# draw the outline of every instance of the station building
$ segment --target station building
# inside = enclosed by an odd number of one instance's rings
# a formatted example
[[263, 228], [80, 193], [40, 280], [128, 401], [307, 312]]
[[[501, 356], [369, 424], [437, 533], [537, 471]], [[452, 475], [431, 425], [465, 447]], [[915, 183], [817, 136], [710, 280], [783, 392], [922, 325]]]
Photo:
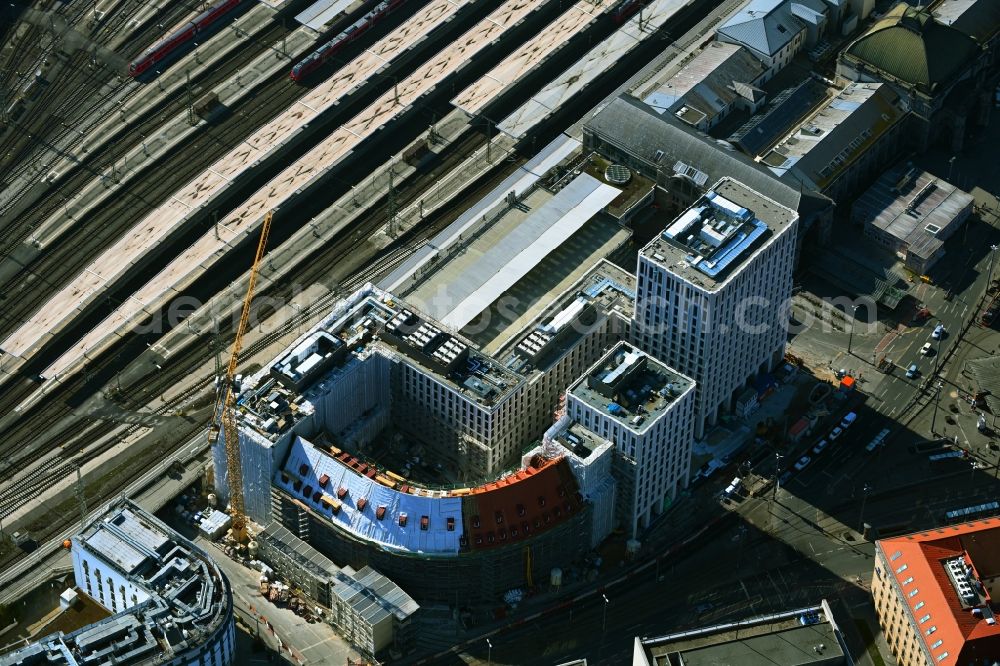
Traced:
[[999, 610], [996, 599], [1000, 577], [1000, 518], [994, 517], [876, 541], [875, 563], [871, 588], [879, 623], [895, 659], [902, 666], [923, 666], [927, 664], [993, 664], [1000, 653], [1000, 627], [995, 616]]
[[[968, 128], [987, 123], [992, 105], [993, 90], [998, 78], [995, 63], [995, 37], [1000, 27], [1000, 16], [990, 0], [973, 0], [968, 2], [951, 2], [941, 15], [950, 25], [938, 20], [929, 8], [899, 3], [842, 52], [837, 65], [837, 74], [852, 81], [887, 83], [904, 100], [909, 111], [906, 136], [913, 148], [921, 153], [937, 140], [946, 140], [952, 150], [961, 150]], [[971, 14], [966, 20], [960, 20], [965, 13]]]
[[76, 587], [111, 613], [110, 617], [68, 634], [60, 632], [0, 658], [2, 666], [60, 665], [73, 666], [100, 666], [116, 664], [183, 666], [227, 666], [234, 663], [235, 631], [230, 583], [208, 555], [179, 534], [129, 500], [120, 499], [70, 541]]
[[737, 151], [729, 144], [717, 141], [682, 122], [671, 114], [661, 114], [644, 102], [629, 95], [620, 95], [603, 107], [583, 125], [583, 143], [585, 148], [632, 169], [656, 182], [655, 203], [662, 213], [669, 216], [676, 215], [690, 206], [722, 178], [731, 178], [769, 199], [798, 212], [797, 254], [808, 236], [818, 243], [828, 239], [832, 222], [833, 201], [823, 194], [794, 182], [786, 182], [764, 165]]
[[719, 41], [742, 45], [760, 59], [767, 69], [763, 81], [768, 80], [787, 65], [795, 55], [805, 48], [812, 48], [827, 35], [849, 34], [872, 11], [874, 0], [753, 0], [724, 22], [717, 30], [716, 36]]
[[905, 104], [889, 85], [878, 83], [851, 83], [834, 94], [810, 114], [770, 150], [760, 157], [760, 163], [789, 185], [818, 192], [840, 203], [848, 201], [881, 173], [903, 151], [907, 111]]
[[694, 410], [694, 436], [701, 439], [707, 426], [715, 424], [720, 414], [732, 412], [738, 395], [758, 373], [768, 372], [783, 360], [787, 333], [787, 305], [791, 294], [798, 214], [735, 180], [724, 177], [639, 252], [633, 338], [639, 348], [695, 381]]

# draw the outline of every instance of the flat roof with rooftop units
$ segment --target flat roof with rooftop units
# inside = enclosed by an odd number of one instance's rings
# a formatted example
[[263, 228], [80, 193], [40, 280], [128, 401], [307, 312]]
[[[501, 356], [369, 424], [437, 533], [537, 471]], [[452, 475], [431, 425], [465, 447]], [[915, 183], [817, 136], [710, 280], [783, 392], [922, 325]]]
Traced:
[[[583, 334], [606, 313], [615, 312], [625, 321], [631, 319], [635, 294], [635, 277], [609, 261], [604, 260], [589, 269], [583, 276], [556, 298], [547, 301], [541, 311], [530, 310], [520, 319], [506, 331], [491, 344], [490, 349], [497, 349], [492, 353], [504, 366], [516, 371], [526, 373], [531, 369], [544, 370], [558, 360], [566, 350], [572, 348], [579, 336]], [[502, 346], [494, 347], [494, 342], [503, 342]], [[533, 319], [526, 319], [528, 315], [536, 312]]]
[[796, 212], [782, 206], [732, 179], [724, 178], [680, 215], [658, 236], [641, 251], [642, 255], [662, 265], [669, 271], [689, 282], [709, 289], [718, 288], [773, 239], [793, 224], [798, 216]]
[[632, 663], [637, 666], [714, 666], [720, 664], [746, 666], [799, 665], [829, 666], [851, 663], [847, 660], [844, 641], [840, 628], [827, 601], [823, 600], [819, 605], [656, 637], [639, 637], [635, 639]]
[[244, 388], [238, 399], [241, 423], [273, 443], [301, 418], [312, 414], [338, 377], [350, 372], [372, 354], [399, 355], [474, 402], [487, 406], [499, 402], [523, 381], [523, 377], [504, 367], [495, 359], [480, 352], [473, 343], [447, 331], [438, 323], [395, 296], [369, 286], [358, 291], [346, 301], [347, 307], [337, 311], [298, 340], [274, 362], [244, 380]]
[[567, 392], [597, 411], [610, 415], [628, 428], [638, 433], [644, 432], [664, 414], [668, 408], [684, 394], [694, 388], [695, 381], [677, 372], [629, 344], [622, 341], [571, 387]]
[[112, 615], [70, 633], [58, 631], [16, 651], [0, 656], [0, 666], [112, 664], [201, 663], [233, 664], [235, 634], [231, 588], [227, 579], [209, 555], [128, 499], [117, 499], [72, 539], [72, 556], [75, 586]]

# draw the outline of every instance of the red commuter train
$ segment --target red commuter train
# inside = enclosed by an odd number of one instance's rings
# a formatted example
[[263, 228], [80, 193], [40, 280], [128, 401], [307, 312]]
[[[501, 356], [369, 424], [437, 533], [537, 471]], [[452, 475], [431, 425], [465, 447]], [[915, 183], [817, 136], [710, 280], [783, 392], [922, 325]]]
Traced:
[[404, 4], [408, 0], [384, 0], [329, 41], [324, 44], [294, 66], [291, 71], [290, 78], [298, 82], [322, 65], [328, 59], [369, 30], [398, 7]]
[[616, 24], [621, 25], [635, 13], [639, 10], [646, 4], [646, 0], [625, 0], [613, 14], [613, 18]]
[[129, 75], [133, 77], [138, 76], [169, 56], [178, 49], [190, 41], [199, 33], [204, 31], [213, 25], [222, 17], [240, 5], [243, 0], [220, 0], [169, 36], [146, 51], [137, 59], [131, 62], [128, 69]]

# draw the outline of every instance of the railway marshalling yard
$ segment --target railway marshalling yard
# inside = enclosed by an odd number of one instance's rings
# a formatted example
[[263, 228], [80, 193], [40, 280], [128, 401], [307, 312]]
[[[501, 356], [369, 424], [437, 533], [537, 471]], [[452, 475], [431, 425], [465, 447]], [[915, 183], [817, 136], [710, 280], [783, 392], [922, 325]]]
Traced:
[[0, 552], [0, 603], [22, 592], [26, 575], [78, 522], [80, 497], [90, 509], [177, 462], [189, 470], [200, 470], [220, 357], [227, 356], [262, 220], [273, 210], [273, 222], [242, 362], [249, 369], [328, 311], [338, 297], [363, 284], [385, 278], [450, 223], [539, 154], [560, 157], [577, 145], [576, 127], [589, 110], [674, 47], [671, 35], [689, 35], [737, 4], [690, 0], [652, 0], [637, 14], [620, 15], [626, 0], [406, 0], [300, 82], [289, 79], [291, 68], [372, 9], [374, 2], [244, 1], [135, 78], [128, 67], [208, 8], [185, 0], [101, 0], [96, 3], [43, 1], [6, 7], [0, 32], [0, 528], [28, 530], [42, 547], [31, 556], [6, 544]]

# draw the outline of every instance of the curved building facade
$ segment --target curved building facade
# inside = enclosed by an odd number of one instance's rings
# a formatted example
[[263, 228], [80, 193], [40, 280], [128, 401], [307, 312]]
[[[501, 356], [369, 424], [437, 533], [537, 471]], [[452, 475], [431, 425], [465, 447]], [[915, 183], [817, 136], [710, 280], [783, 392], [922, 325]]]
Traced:
[[373, 472], [367, 464], [333, 447], [326, 450], [297, 437], [272, 490], [273, 514], [287, 528], [340, 565], [375, 567], [421, 601], [455, 602], [457, 597], [463, 603], [498, 599], [507, 590], [546, 581], [553, 566], [565, 566], [591, 547], [591, 506], [581, 495], [574, 475], [564, 458], [534, 456], [520, 469], [482, 486], [446, 491], [417, 488]]
[[109, 617], [68, 634], [59, 632], [1, 658], [0, 666], [60, 665], [75, 666], [135, 665], [194, 666], [229, 666], [234, 663], [235, 633], [232, 594], [228, 580], [207, 553], [129, 500], [122, 499], [71, 540], [76, 587], [113, 614]]

